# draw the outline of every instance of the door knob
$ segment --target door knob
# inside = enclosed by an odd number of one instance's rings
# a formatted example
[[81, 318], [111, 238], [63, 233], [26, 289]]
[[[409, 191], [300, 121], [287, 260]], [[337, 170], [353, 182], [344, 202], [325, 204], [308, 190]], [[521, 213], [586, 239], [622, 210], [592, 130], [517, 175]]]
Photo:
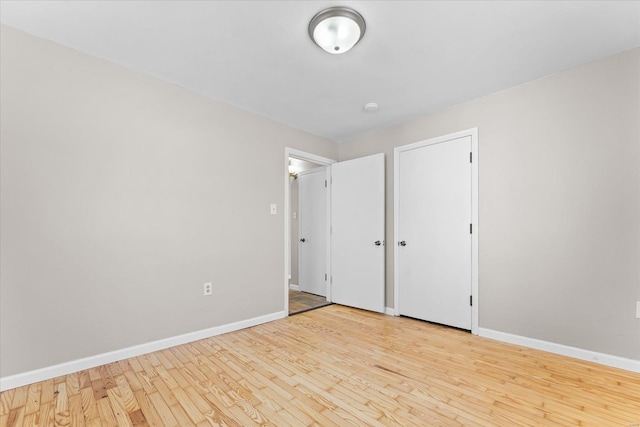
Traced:
[[374, 243], [376, 246], [380, 246], [381, 245], [381, 241], [377, 240], [379, 241], [375, 241]]
[[300, 241], [300, 242], [304, 242], [303, 243], [307, 240], [305, 238], [301, 238]]
[[399, 245], [404, 247], [405, 245], [406, 247], [406, 241], [401, 241], [397, 243], [399, 244]]

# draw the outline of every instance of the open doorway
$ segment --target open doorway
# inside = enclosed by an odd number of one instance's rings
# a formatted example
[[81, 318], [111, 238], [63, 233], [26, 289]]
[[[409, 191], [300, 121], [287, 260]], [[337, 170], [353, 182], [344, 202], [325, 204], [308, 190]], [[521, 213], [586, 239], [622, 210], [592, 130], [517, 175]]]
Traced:
[[[291, 271], [291, 213], [289, 162], [291, 158], [303, 160], [323, 166], [326, 179], [323, 190], [326, 201], [326, 211], [324, 233], [326, 256], [323, 270], [320, 264], [320, 270], [327, 301], [353, 307], [382, 313], [386, 312], [385, 305], [385, 245], [384, 241], [385, 185], [385, 155], [381, 153], [337, 163], [333, 160], [286, 148], [284, 161], [285, 209], [285, 264], [283, 284], [285, 307], [289, 309], [289, 283]], [[298, 281], [303, 277], [298, 270]], [[298, 242], [306, 236], [298, 237]]]
[[285, 295], [285, 303], [290, 315], [314, 309], [330, 304], [330, 291], [327, 280], [329, 271], [329, 206], [330, 200], [327, 183], [329, 176], [328, 166], [335, 161], [290, 149], [286, 149], [287, 181], [285, 207], [288, 214], [285, 226], [287, 273]]

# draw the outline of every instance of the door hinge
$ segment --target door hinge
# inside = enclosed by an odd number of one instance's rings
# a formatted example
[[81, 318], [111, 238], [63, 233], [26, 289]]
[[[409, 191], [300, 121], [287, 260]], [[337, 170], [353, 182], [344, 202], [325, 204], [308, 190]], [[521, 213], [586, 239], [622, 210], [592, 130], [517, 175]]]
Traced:
[[472, 294], [471, 296], [470, 294], [470, 306], [473, 306]]
[[472, 224], [470, 224], [470, 234], [472, 234]]
[[470, 158], [469, 156], [470, 162], [471, 164], [472, 162], [472, 152], [470, 152]]
[[326, 189], [327, 187], [327, 180], [324, 181], [325, 187]]
[[324, 279], [326, 282], [327, 280], [327, 275], [325, 272]]

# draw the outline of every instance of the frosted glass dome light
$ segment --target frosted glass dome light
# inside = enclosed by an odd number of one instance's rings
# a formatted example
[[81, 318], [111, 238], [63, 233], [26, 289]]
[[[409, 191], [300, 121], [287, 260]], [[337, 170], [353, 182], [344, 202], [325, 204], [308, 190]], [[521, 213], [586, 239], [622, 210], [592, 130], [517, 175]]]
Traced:
[[366, 28], [364, 20], [360, 14], [354, 10], [343, 7], [333, 7], [323, 10], [314, 16], [309, 25], [309, 34], [313, 41], [320, 47], [327, 52], [333, 54], [339, 54], [344, 53], [351, 49], [363, 36]]

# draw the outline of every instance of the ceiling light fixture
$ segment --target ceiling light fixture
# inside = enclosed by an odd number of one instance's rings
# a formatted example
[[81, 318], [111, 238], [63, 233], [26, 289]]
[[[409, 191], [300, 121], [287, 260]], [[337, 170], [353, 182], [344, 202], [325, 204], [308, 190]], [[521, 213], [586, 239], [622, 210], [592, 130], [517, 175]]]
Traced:
[[313, 17], [310, 22], [308, 30], [311, 38], [317, 45], [327, 52], [333, 54], [341, 54], [346, 52], [359, 42], [364, 35], [366, 26], [363, 18], [359, 13], [352, 9], [344, 7], [332, 7], [321, 11]]

